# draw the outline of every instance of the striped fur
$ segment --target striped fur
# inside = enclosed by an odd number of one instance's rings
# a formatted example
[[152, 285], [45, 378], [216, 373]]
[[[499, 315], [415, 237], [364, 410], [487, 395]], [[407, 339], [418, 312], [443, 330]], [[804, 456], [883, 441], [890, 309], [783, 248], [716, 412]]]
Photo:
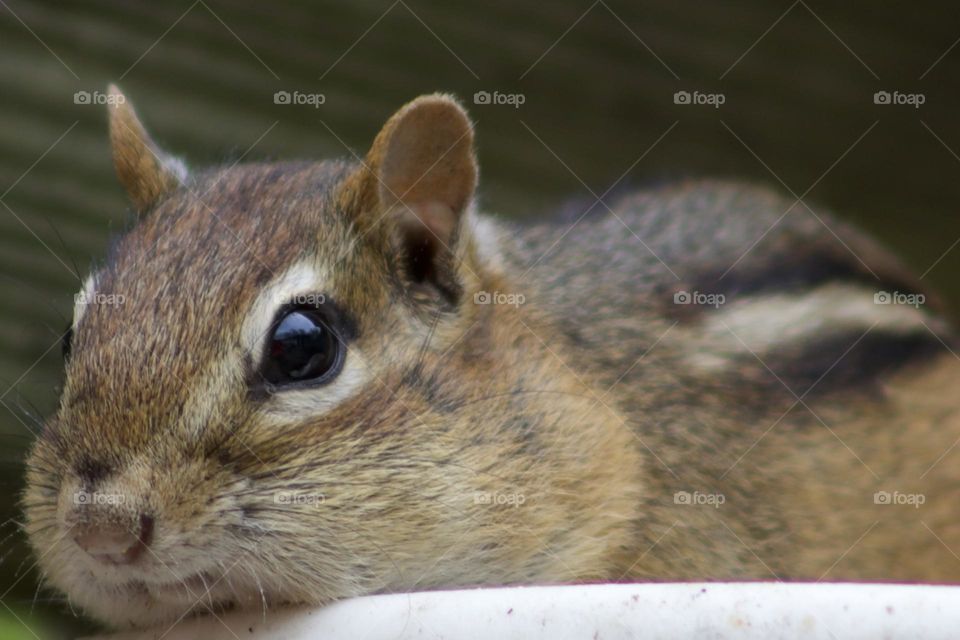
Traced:
[[[960, 580], [960, 522], [957, 518], [960, 359], [953, 355], [952, 327], [933, 297], [888, 252], [820, 210], [814, 214], [766, 189], [726, 182], [688, 181], [626, 195], [607, 212], [570, 223], [508, 224], [480, 214], [471, 199], [476, 179], [470, 122], [450, 97], [432, 95], [409, 104], [388, 121], [364, 162], [247, 163], [170, 178], [168, 164], [144, 161], [145, 133], [119, 137], [122, 180], [143, 215], [86, 285], [86, 292], [123, 295], [123, 304], [78, 307], [62, 400], [27, 461], [26, 528], [45, 578], [83, 611], [116, 627], [169, 623], [190, 612], [330, 601], [369, 593], [465, 586], [633, 579], [807, 579]], [[267, 326], [285, 297], [303, 293], [324, 295], [349, 327], [344, 374], [329, 386], [261, 394], [251, 387]], [[141, 513], [157, 521], [147, 555], [129, 566], [105, 566], [82, 552], [69, 535], [79, 525], [139, 526]], [[123, 496], [104, 508], [75, 502], [78, 491]], [[923, 509], [878, 501], [884, 496], [924, 496]]]

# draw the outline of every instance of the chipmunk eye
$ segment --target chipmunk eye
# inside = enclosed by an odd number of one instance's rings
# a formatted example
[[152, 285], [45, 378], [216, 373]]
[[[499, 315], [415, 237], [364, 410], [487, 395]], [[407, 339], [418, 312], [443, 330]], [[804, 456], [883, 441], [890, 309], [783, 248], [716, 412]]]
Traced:
[[309, 309], [293, 309], [280, 318], [275, 324], [267, 346], [261, 373], [264, 379], [270, 384], [281, 385], [304, 381], [327, 382], [338, 374], [343, 362], [343, 344], [319, 310]]

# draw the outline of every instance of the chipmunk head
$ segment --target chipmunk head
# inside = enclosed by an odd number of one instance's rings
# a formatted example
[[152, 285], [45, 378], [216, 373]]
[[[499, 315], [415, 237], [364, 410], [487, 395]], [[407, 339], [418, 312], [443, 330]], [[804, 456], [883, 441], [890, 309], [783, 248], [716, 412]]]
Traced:
[[[48, 582], [93, 616], [118, 626], [153, 624], [210, 607], [322, 601], [384, 589], [516, 579], [535, 574], [534, 563], [545, 561], [542, 542], [499, 549], [508, 515], [475, 505], [477, 491], [508, 490], [501, 480], [546, 476], [528, 461], [502, 462], [504, 448], [530, 446], [531, 435], [520, 428], [524, 413], [466, 401], [472, 395], [493, 394], [507, 365], [490, 354], [491, 330], [481, 316], [495, 311], [472, 303], [474, 293], [497, 277], [471, 210], [477, 178], [471, 123], [455, 99], [439, 94], [417, 98], [388, 119], [364, 160], [238, 165], [192, 173], [155, 145], [120, 92], [114, 87], [109, 127], [117, 172], [139, 216], [135, 227], [116, 242], [104, 264], [92, 272], [76, 299], [72, 324], [64, 339], [66, 377], [57, 414], [49, 420], [30, 457], [25, 507], [28, 533]], [[469, 531], [469, 542], [451, 552], [458, 564], [428, 568], [438, 555]], [[560, 401], [536, 414], [551, 426], [566, 409]]]

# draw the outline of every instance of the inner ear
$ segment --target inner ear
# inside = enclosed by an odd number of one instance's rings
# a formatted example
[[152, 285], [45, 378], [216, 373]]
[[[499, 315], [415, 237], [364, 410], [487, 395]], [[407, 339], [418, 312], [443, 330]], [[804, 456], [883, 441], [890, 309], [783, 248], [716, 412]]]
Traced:
[[404, 244], [403, 249], [406, 260], [406, 270], [411, 280], [417, 283], [422, 283], [436, 280], [437, 272], [434, 262], [442, 248], [438, 239], [424, 225], [414, 220], [414, 222], [405, 223], [409, 228], [401, 232], [401, 237]]
[[414, 203], [405, 207], [397, 216], [396, 237], [400, 244], [398, 248], [405, 274], [413, 285], [433, 285], [449, 303], [454, 303], [459, 299], [461, 290], [453, 273], [455, 269], [453, 245], [457, 242], [456, 218], [447, 206], [436, 202], [419, 204]]
[[472, 200], [477, 180], [477, 170], [474, 155], [472, 126], [466, 113], [453, 98], [439, 94], [419, 97], [403, 107], [388, 120], [373, 143], [363, 168], [347, 190], [356, 198], [369, 221], [386, 221], [395, 262], [402, 271], [403, 280], [409, 284], [418, 299], [431, 292], [425, 286], [431, 286], [450, 302], [457, 302], [461, 293], [455, 256], [463, 254], [462, 248], [458, 248], [459, 232]]
[[406, 270], [412, 281], [416, 283], [432, 282], [437, 280], [437, 270], [434, 263], [439, 253], [439, 242], [424, 228], [417, 229], [413, 228], [404, 234], [403, 239], [405, 243], [403, 249], [406, 259]]

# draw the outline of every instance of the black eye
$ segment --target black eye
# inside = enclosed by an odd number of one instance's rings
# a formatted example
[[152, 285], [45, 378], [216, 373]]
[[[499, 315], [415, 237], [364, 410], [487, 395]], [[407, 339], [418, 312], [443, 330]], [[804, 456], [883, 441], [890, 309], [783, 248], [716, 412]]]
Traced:
[[68, 325], [61, 338], [62, 355], [64, 360], [70, 359], [71, 347], [73, 333], [72, 325]]
[[308, 381], [319, 383], [331, 381], [339, 372], [343, 363], [343, 344], [324, 317], [321, 310], [309, 309], [291, 309], [275, 323], [268, 341], [260, 375], [270, 384], [279, 385]]

